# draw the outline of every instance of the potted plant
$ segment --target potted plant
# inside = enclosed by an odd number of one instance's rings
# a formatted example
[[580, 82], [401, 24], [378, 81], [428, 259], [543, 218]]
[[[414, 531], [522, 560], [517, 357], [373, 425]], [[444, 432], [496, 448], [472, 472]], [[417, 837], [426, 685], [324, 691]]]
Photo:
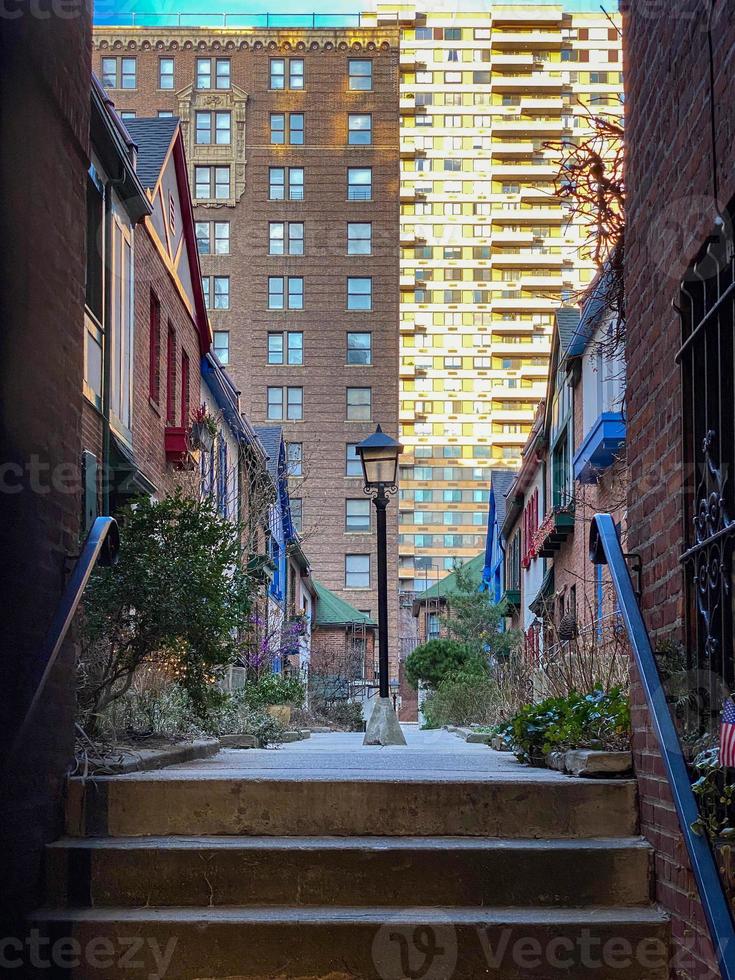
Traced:
[[192, 414], [192, 423], [190, 433], [190, 442], [192, 446], [206, 452], [211, 452], [218, 432], [217, 419], [208, 412], [206, 405], [202, 403]]

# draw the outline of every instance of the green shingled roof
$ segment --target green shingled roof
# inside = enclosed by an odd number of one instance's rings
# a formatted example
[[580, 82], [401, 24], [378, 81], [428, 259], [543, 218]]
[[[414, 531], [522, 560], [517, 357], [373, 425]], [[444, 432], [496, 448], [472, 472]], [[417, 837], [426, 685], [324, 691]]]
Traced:
[[[429, 588], [416, 596], [416, 601], [420, 603], [426, 600], [445, 597], [456, 591], [457, 581], [456, 571], [446, 576]], [[472, 559], [461, 566], [470, 577], [471, 581], [479, 585], [481, 581], [485, 560], [485, 552], [483, 551]]]
[[338, 596], [316, 580], [313, 580], [317, 596], [316, 621], [316, 626], [331, 626], [346, 625], [354, 623], [364, 623], [369, 626], [376, 626], [369, 616], [361, 612]]

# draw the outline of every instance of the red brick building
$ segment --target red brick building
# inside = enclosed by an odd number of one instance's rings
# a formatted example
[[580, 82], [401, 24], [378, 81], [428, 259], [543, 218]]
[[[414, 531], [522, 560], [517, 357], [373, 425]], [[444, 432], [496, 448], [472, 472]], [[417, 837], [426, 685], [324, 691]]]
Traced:
[[[85, 490], [84, 510], [87, 527], [98, 513], [112, 513], [127, 500], [139, 494], [164, 494], [186, 480], [186, 471], [194, 466], [188, 441], [193, 412], [200, 404], [200, 359], [210, 349], [211, 337], [202, 290], [184, 147], [178, 119], [137, 119], [125, 126], [95, 78], [92, 87], [93, 123], [92, 168], [88, 177], [88, 263], [85, 326], [85, 401], [83, 411]], [[122, 186], [115, 175], [125, 173]]]
[[[640, 554], [643, 572], [642, 609], [654, 646], [682, 645], [692, 667], [703, 667], [721, 677], [726, 689], [733, 690], [732, 597], [732, 541], [728, 515], [735, 513], [731, 475], [735, 461], [733, 446], [733, 205], [735, 198], [733, 59], [735, 52], [735, 9], [729, 3], [656, 5], [636, 1], [626, 4], [624, 25], [626, 74], [627, 186], [626, 277], [628, 384], [627, 393], [628, 457], [631, 483], [628, 512], [628, 548]], [[656, 895], [673, 916], [673, 936], [679, 956], [675, 976], [703, 978], [719, 976], [658, 749], [640, 691], [636, 688], [635, 753], [640, 793], [642, 828], [656, 848]], [[721, 530], [713, 577], [701, 596], [710, 627], [695, 606], [694, 568], [713, 559], [711, 535]], [[696, 537], [693, 517], [710, 493], [715, 493], [715, 509]], [[702, 262], [707, 243], [714, 244], [714, 260]], [[721, 487], [709, 482], [717, 473], [729, 476]]]
[[[297, 30], [254, 28], [96, 28], [94, 66], [124, 116], [179, 116], [186, 146], [203, 271], [216, 353], [242, 392], [242, 409], [255, 425], [282, 425], [291, 459], [290, 490], [315, 577], [359, 610], [377, 616], [376, 544], [371, 505], [364, 495], [354, 445], [373, 432], [378, 421], [391, 436], [398, 436], [399, 258], [399, 61], [397, 26]], [[389, 581], [397, 585], [397, 505], [388, 509]], [[389, 612], [391, 656], [398, 661], [398, 600], [395, 586]]]
[[[24, 715], [34, 691], [43, 640], [61, 595], [68, 556], [78, 553], [80, 519], [78, 486], [81, 445], [81, 396], [85, 267], [85, 180], [89, 164], [90, 70], [91, 29], [87, 7], [81, 6], [74, 17], [32, 16], [25, 11], [3, 17], [0, 35], [0, 177], [3, 201], [0, 213], [0, 459], [2, 463], [2, 519], [0, 523], [0, 586], [3, 598], [3, 631], [0, 677], [4, 705], [2, 737], [4, 749]], [[42, 846], [60, 832], [63, 777], [73, 751], [74, 649], [70, 642], [62, 652], [49, 679], [44, 699], [35, 715], [17, 765], [9, 772], [4, 765], [0, 818], [2, 868], [2, 918], [8, 930], [3, 935], [24, 935], [12, 924], [38, 901]]]

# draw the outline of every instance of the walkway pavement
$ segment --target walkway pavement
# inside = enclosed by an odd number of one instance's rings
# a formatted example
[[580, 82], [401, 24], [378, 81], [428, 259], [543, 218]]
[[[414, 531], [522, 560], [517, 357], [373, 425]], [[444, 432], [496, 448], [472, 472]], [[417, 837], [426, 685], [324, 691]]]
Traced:
[[481, 744], [468, 743], [447, 731], [421, 731], [414, 725], [403, 725], [408, 745], [384, 747], [362, 746], [363, 733], [342, 733], [314, 734], [307, 740], [284, 745], [279, 748], [238, 750], [224, 749], [212, 758], [173, 766], [156, 772], [135, 774], [136, 779], [179, 779], [186, 773], [199, 778], [227, 779], [235, 777], [241, 779], [313, 780], [438, 781], [562, 781], [568, 784], [569, 778], [550, 770], [528, 768], [518, 763], [513, 754], [496, 752]]

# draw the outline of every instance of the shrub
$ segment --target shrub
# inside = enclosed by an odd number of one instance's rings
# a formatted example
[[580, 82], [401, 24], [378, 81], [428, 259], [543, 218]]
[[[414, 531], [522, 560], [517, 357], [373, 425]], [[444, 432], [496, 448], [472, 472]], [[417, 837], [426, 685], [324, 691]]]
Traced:
[[344, 700], [313, 704], [313, 711], [319, 718], [342, 729], [355, 732], [363, 730], [364, 722], [362, 711], [362, 705], [358, 702], [352, 702]]
[[629, 748], [630, 730], [630, 712], [628, 699], [617, 688], [608, 692], [598, 689], [583, 696], [575, 692], [564, 698], [548, 698], [537, 704], [527, 705], [506, 725], [500, 727], [499, 734], [509, 737], [520, 761], [540, 764], [549, 751], [585, 748], [612, 750], [621, 750]]
[[206, 692], [216, 674], [238, 654], [238, 636], [248, 623], [254, 582], [241, 570], [240, 529], [219, 514], [211, 500], [192, 499], [178, 491], [160, 501], [142, 499], [119, 515], [122, 531], [119, 559], [115, 567], [95, 569], [85, 594], [79, 679], [79, 703], [83, 723], [93, 732], [100, 712], [130, 689], [137, 671], [155, 665], [187, 689], [194, 709], [204, 714]]
[[269, 673], [262, 676], [256, 681], [249, 682], [243, 689], [243, 693], [246, 703], [253, 708], [259, 708], [271, 705], [278, 705], [289, 704], [299, 708], [303, 706], [305, 698], [305, 687], [298, 678], [291, 677], [280, 674]]
[[409, 654], [406, 660], [406, 675], [409, 682], [416, 689], [421, 681], [435, 689], [438, 688], [442, 680], [447, 674], [460, 668], [466, 664], [470, 657], [470, 652], [465, 645], [453, 640], [445, 639], [435, 639], [418, 646]]
[[499, 703], [497, 682], [482, 665], [470, 660], [462, 669], [448, 673], [440, 683], [436, 691], [431, 692], [422, 703], [422, 711], [428, 728], [438, 728], [444, 725], [495, 724], [500, 720], [498, 713]]
[[254, 708], [246, 702], [243, 689], [229, 694], [212, 687], [205, 696], [203, 714], [200, 705], [195, 707], [187, 690], [179, 684], [169, 683], [162, 686], [153, 685], [144, 690], [131, 690], [111, 704], [100, 717], [100, 732], [117, 740], [127, 735], [133, 737], [150, 736], [186, 738], [246, 733], [255, 735], [263, 747], [283, 742], [284, 727], [266, 712]]

